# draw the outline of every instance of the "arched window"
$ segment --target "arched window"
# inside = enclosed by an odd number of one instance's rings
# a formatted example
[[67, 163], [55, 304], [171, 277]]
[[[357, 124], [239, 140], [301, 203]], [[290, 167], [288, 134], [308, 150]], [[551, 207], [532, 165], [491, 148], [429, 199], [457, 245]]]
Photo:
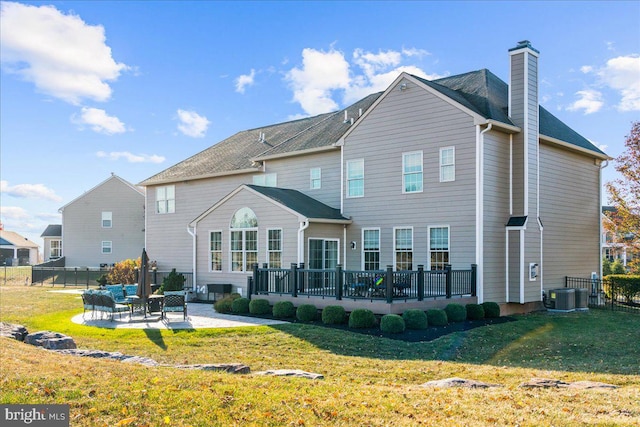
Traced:
[[252, 270], [252, 265], [257, 263], [258, 239], [258, 222], [255, 214], [249, 207], [243, 207], [236, 211], [231, 219], [230, 228], [231, 271], [240, 272], [247, 272]]

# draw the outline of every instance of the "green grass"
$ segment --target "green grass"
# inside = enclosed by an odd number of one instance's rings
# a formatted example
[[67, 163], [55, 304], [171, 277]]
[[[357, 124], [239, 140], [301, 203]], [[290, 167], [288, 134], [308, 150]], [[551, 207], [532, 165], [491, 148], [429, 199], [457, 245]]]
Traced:
[[[70, 403], [72, 426], [130, 425], [135, 426], [279, 426], [302, 425], [312, 426], [519, 425], [523, 426], [638, 425], [640, 421], [640, 316], [595, 310], [586, 313], [554, 314], [540, 313], [517, 317], [516, 321], [455, 333], [427, 343], [410, 343], [306, 324], [187, 331], [125, 330], [102, 329], [73, 324], [69, 319], [82, 311], [80, 296], [48, 292], [51, 287], [0, 286], [0, 321], [24, 324], [31, 331], [47, 329], [72, 335], [80, 348], [99, 349], [149, 357], [166, 364], [203, 363], [245, 363], [253, 372], [269, 369], [297, 369], [324, 374], [325, 380], [311, 381], [302, 379], [180, 370], [166, 367], [152, 368], [109, 361], [56, 355], [8, 339], [0, 341], [0, 403]], [[590, 380], [619, 385], [617, 390], [600, 391], [550, 390], [526, 390], [517, 386], [535, 376], [571, 381]], [[421, 383], [453, 376], [500, 384], [504, 387], [487, 390], [447, 389], [423, 389]]]

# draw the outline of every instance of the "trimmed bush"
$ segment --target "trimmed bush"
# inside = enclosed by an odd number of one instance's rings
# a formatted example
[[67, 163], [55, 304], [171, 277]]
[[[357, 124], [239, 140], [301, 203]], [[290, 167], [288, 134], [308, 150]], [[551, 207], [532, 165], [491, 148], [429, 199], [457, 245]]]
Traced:
[[327, 306], [322, 310], [321, 317], [323, 324], [341, 324], [345, 323], [346, 316], [346, 312], [342, 306]]
[[426, 313], [424, 311], [417, 309], [407, 309], [402, 315], [405, 325], [407, 329], [415, 329], [413, 330], [426, 329], [428, 326], [428, 321]]
[[316, 320], [318, 316], [317, 309], [315, 305], [309, 304], [302, 304], [297, 308], [296, 313], [296, 317], [299, 321], [304, 322], [311, 322]]
[[351, 312], [349, 317], [348, 326], [351, 328], [370, 328], [376, 326], [376, 319], [372, 310], [366, 309], [360, 308], [362, 309], [356, 309]]
[[249, 306], [249, 313], [256, 315], [266, 315], [272, 313], [271, 307], [268, 300], [264, 299], [251, 299]]
[[455, 303], [450, 303], [444, 309], [447, 315], [449, 322], [457, 323], [465, 321], [467, 317], [466, 309], [463, 305]]
[[235, 293], [226, 297], [215, 302], [213, 306], [216, 312], [221, 313], [231, 313], [233, 310], [232, 305], [235, 300], [240, 298], [240, 294]]
[[485, 302], [481, 304], [484, 310], [485, 316], [485, 318], [499, 318], [500, 316], [500, 307], [497, 303], [493, 302]]
[[394, 314], [386, 314], [381, 318], [380, 325], [382, 332], [395, 334], [404, 332], [406, 327], [404, 319], [400, 315]]
[[611, 275], [606, 276], [603, 282], [603, 290], [607, 298], [618, 300], [620, 296], [624, 297], [624, 302], [632, 302], [635, 296], [640, 294], [640, 275], [611, 274]]
[[292, 302], [288, 301], [279, 301], [274, 304], [272, 311], [273, 317], [281, 319], [290, 318], [294, 317], [296, 311], [294, 306]]
[[428, 324], [432, 326], [445, 326], [448, 324], [448, 320], [447, 313], [443, 309], [436, 308], [430, 309], [426, 311], [427, 318], [428, 320]]
[[249, 308], [250, 300], [247, 298], [241, 297], [233, 300], [231, 307], [231, 311], [234, 313], [239, 314], [244, 314], [249, 313]]
[[479, 304], [474, 304], [472, 303], [465, 306], [467, 314], [467, 319], [472, 320], [480, 320], [485, 318], [485, 314], [483, 306]]

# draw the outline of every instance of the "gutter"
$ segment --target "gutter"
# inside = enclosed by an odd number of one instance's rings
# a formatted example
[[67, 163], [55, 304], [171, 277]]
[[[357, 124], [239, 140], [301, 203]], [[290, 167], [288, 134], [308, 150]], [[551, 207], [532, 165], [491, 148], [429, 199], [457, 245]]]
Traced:
[[196, 240], [197, 231], [196, 226], [192, 227], [187, 227], [187, 231], [192, 237], [193, 244], [192, 245], [192, 262], [193, 280], [192, 291], [196, 291], [197, 276], [197, 272], [196, 263], [197, 265], [196, 256], [196, 246], [197, 238]]
[[300, 222], [300, 227], [298, 231], [298, 255], [297, 260], [299, 266], [304, 260], [304, 231], [308, 228], [310, 224], [308, 219], [303, 220], [305, 221]]

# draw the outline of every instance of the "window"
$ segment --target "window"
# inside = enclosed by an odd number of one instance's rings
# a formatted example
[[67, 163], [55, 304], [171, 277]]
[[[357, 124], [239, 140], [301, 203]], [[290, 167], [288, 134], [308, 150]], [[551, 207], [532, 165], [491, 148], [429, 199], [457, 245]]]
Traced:
[[347, 197], [364, 197], [364, 159], [347, 161]]
[[253, 184], [256, 185], [264, 186], [269, 187], [276, 187], [277, 185], [277, 174], [275, 173], [267, 173], [269, 174], [265, 174], [257, 175], [253, 176]]
[[210, 252], [211, 256], [210, 271], [222, 271], [222, 231], [211, 231], [210, 234]]
[[112, 212], [102, 212], [102, 228], [111, 228], [112, 226]]
[[167, 186], [156, 187], [156, 213], [160, 214], [175, 213], [175, 185], [169, 185]]
[[417, 152], [403, 153], [403, 193], [423, 192], [423, 154], [421, 150]]
[[380, 229], [363, 229], [362, 241], [363, 253], [363, 266], [364, 270], [380, 270]]
[[112, 252], [112, 241], [102, 241], [101, 246], [102, 250], [102, 254], [111, 254]]
[[440, 148], [440, 182], [444, 182], [455, 181], [455, 147]]
[[56, 259], [62, 257], [62, 241], [60, 240], [51, 240], [50, 245], [50, 254], [49, 258], [52, 259]]
[[258, 242], [257, 237], [257, 232], [258, 222], [254, 212], [250, 208], [244, 207], [237, 211], [232, 218], [230, 226], [231, 271], [238, 272], [244, 272], [251, 271], [253, 264], [257, 263]]
[[320, 189], [321, 187], [321, 168], [314, 168], [310, 169], [310, 189]]
[[441, 227], [429, 227], [429, 259], [430, 269], [435, 270], [443, 270], [447, 264], [449, 264], [449, 226], [443, 226]]
[[282, 268], [282, 229], [268, 229], [267, 232], [267, 244], [268, 268]]
[[413, 244], [413, 228], [394, 228], [394, 248], [395, 270], [412, 270]]

